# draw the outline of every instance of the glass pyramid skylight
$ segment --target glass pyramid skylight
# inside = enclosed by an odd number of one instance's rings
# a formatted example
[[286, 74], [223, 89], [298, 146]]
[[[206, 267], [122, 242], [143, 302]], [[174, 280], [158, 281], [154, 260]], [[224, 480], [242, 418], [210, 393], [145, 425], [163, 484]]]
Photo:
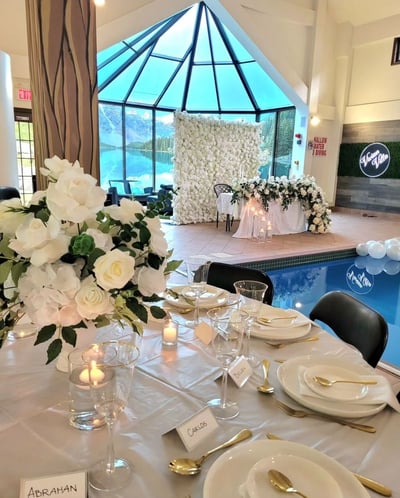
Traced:
[[98, 78], [99, 100], [136, 106], [151, 107], [166, 111], [179, 110], [198, 113], [257, 113], [267, 110], [292, 106], [290, 101], [269, 77], [247, 51], [204, 3], [200, 2], [141, 32], [106, 49], [98, 54]]

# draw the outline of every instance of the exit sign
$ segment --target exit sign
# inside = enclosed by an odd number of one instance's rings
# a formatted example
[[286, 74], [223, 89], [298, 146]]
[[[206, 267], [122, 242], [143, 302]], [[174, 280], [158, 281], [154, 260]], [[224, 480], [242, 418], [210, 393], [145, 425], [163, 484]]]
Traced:
[[28, 89], [27, 89], [22, 88], [18, 89], [18, 98], [19, 100], [30, 101], [32, 100], [32, 91]]

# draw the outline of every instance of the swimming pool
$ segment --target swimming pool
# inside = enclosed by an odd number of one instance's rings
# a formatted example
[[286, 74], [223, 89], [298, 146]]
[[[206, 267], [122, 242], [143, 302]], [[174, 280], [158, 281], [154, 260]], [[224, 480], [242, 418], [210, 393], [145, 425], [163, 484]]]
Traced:
[[323, 294], [332, 290], [342, 290], [354, 296], [382, 314], [388, 323], [389, 329], [389, 337], [388, 344], [381, 360], [388, 368], [398, 374], [400, 369], [400, 263], [386, 258], [378, 260], [374, 259], [369, 256], [363, 257], [356, 256], [348, 258], [319, 262], [310, 263], [292, 267], [266, 270], [274, 285], [274, 296], [273, 305], [286, 308], [296, 308], [307, 316], [314, 305]]

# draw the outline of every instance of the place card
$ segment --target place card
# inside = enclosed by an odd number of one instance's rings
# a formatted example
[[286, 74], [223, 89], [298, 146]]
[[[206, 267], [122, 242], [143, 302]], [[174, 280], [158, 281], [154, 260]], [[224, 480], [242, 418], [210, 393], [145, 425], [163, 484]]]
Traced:
[[88, 493], [87, 486], [87, 474], [83, 471], [76, 471], [78, 472], [73, 472], [48, 476], [44, 476], [31, 479], [21, 479], [20, 488], [20, 498], [37, 498], [49, 496], [56, 496], [63, 495], [73, 498], [86, 498]]
[[213, 328], [208, 324], [204, 322], [200, 322], [195, 328], [195, 334], [196, 336], [203, 344], [208, 345], [210, 344], [212, 340], [215, 335], [215, 332]]
[[228, 371], [229, 375], [238, 387], [241, 388], [247, 381], [251, 377], [253, 370], [248, 361], [244, 356], [240, 356], [233, 361]]
[[178, 434], [187, 451], [189, 452], [202, 443], [207, 438], [216, 431], [219, 426], [217, 421], [210, 408], [206, 407], [197, 412], [179, 425], [167, 431], [166, 434], [172, 431], [176, 431]]

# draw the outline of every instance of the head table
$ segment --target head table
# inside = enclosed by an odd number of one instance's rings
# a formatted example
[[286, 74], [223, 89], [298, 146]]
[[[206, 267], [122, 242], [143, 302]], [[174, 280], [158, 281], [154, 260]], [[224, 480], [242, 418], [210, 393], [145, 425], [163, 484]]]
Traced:
[[[203, 408], [207, 401], [219, 394], [220, 385], [215, 380], [218, 375], [219, 367], [209, 348], [196, 338], [193, 330], [183, 325], [188, 315], [173, 314], [181, 323], [177, 348], [168, 350], [162, 347], [161, 322], [153, 321], [146, 326], [141, 348], [141, 354], [135, 371], [130, 402], [116, 424], [115, 437], [116, 453], [129, 459], [134, 465], [133, 479], [126, 488], [107, 495], [89, 489], [89, 497], [108, 496], [115, 498], [202, 498], [204, 481], [208, 470], [222, 452], [213, 455], [205, 462], [200, 475], [189, 477], [173, 474], [167, 467], [171, 459], [182, 456], [198, 457], [244, 428], [249, 428], [253, 433], [252, 440], [264, 440], [268, 431], [286, 439], [313, 447], [338, 461], [350, 470], [380, 481], [393, 489], [393, 497], [400, 498], [400, 478], [398, 474], [398, 457], [400, 446], [400, 415], [388, 406], [376, 415], [356, 420], [376, 427], [376, 434], [361, 432], [330, 421], [309, 418], [301, 419], [290, 417], [283, 413], [274, 402], [275, 397], [292, 405], [298, 405], [281, 390], [276, 372], [280, 364], [276, 360], [293, 358], [297, 356], [330, 353], [352, 358], [356, 362], [363, 361], [356, 352], [315, 325], [312, 331], [320, 337], [316, 342], [293, 344], [281, 349], [273, 349], [259, 339], [251, 338], [251, 349], [260, 361], [266, 357], [271, 361], [270, 380], [275, 387], [275, 395], [261, 395], [256, 388], [262, 381], [262, 368], [258, 366], [243, 387], [239, 388], [230, 380], [228, 388], [229, 397], [239, 402], [240, 413], [234, 420], [220, 421], [218, 430], [189, 454], [175, 431], [167, 432]], [[6, 343], [0, 351], [0, 497], [5, 498], [18, 498], [20, 478], [31, 478], [86, 469], [105, 454], [107, 435], [105, 427], [90, 432], [76, 429], [68, 424], [68, 375], [57, 370], [53, 364], [45, 366], [45, 347], [33, 346], [34, 338], [26, 338]], [[89, 345], [93, 337], [79, 337], [80, 346], [85, 339]], [[370, 496], [379, 496], [369, 490]]]

